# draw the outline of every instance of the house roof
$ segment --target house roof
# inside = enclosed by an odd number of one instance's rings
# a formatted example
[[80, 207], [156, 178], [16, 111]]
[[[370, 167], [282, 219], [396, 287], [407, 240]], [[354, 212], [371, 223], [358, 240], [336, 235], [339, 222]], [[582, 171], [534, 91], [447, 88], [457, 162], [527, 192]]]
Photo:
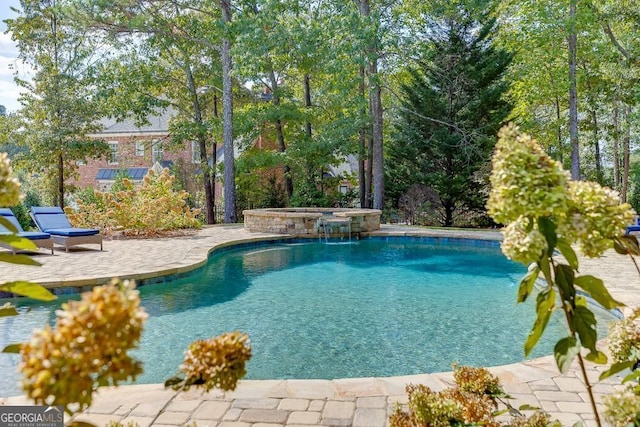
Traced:
[[119, 122], [115, 119], [109, 118], [102, 119], [101, 122], [104, 128], [100, 133], [103, 134], [120, 133], [124, 133], [128, 134], [133, 133], [168, 133], [170, 119], [176, 115], [175, 110], [169, 109], [158, 110], [156, 115], [151, 115], [147, 117], [148, 124], [137, 125], [134, 118], [129, 117]]
[[114, 180], [118, 174], [126, 172], [132, 180], [142, 180], [147, 173], [150, 168], [129, 168], [125, 169], [109, 168], [102, 168], [104, 169], [99, 169], [96, 176], [96, 180]]
[[[148, 172], [150, 168], [144, 167], [139, 167], [137, 168], [103, 168], [99, 169], [96, 175], [96, 180], [115, 180], [116, 176], [124, 172], [126, 172], [131, 179], [137, 181], [143, 179]], [[169, 160], [162, 160], [160, 163], [160, 167], [165, 168], [169, 168], [173, 165], [173, 161]]]

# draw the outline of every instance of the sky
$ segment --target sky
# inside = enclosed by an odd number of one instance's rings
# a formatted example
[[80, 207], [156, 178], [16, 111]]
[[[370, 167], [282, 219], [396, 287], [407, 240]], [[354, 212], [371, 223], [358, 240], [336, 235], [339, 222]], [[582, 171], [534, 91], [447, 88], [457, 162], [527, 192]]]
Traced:
[[18, 98], [20, 89], [13, 81], [15, 71], [10, 68], [12, 66], [20, 72], [22, 77], [26, 77], [25, 67], [20, 65], [17, 61], [18, 51], [16, 45], [11, 39], [11, 34], [5, 34], [6, 28], [5, 19], [18, 17], [15, 13], [10, 10], [10, 6], [20, 9], [20, 4], [19, 0], [1, 0], [0, 5], [0, 34], [0, 105], [4, 105], [8, 112], [17, 111], [20, 106], [18, 102]]

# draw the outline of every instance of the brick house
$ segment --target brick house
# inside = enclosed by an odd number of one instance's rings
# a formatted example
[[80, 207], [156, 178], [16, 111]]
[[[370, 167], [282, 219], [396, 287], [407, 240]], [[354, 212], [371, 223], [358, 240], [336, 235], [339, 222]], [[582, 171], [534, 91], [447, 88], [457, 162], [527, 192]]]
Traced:
[[[117, 175], [126, 172], [134, 182], [140, 182], [147, 173], [157, 162], [162, 168], [181, 163], [184, 170], [191, 174], [198, 173], [200, 159], [199, 145], [194, 141], [185, 141], [182, 149], [170, 148], [169, 122], [173, 113], [168, 110], [149, 118], [149, 124], [138, 126], [131, 119], [120, 122], [105, 119], [103, 122], [104, 128], [101, 132], [89, 136], [104, 139], [109, 145], [111, 151], [106, 158], [88, 159], [86, 163], [78, 163], [78, 178], [74, 184], [82, 188], [91, 187], [103, 192], [111, 188]], [[328, 168], [325, 174], [329, 176], [343, 176], [347, 174], [354, 174], [357, 169], [357, 162], [353, 156], [349, 156], [341, 166]], [[255, 149], [273, 149], [277, 146], [274, 141], [265, 141], [261, 135], [252, 143]], [[280, 182], [283, 180], [281, 167], [261, 171], [260, 175], [266, 178], [273, 176]], [[345, 193], [352, 188], [352, 183], [344, 178], [336, 189], [341, 193]], [[215, 200], [221, 200], [223, 191], [221, 182], [215, 181]], [[223, 162], [223, 145], [218, 143], [216, 159], [218, 164]]]
[[[139, 182], [156, 163], [163, 167], [169, 167], [177, 163], [182, 162], [184, 168], [197, 173], [199, 169], [200, 156], [199, 145], [194, 141], [186, 141], [181, 149], [170, 148], [169, 121], [172, 116], [172, 111], [165, 111], [159, 115], [150, 117], [149, 124], [137, 126], [132, 119], [120, 122], [104, 119], [104, 128], [101, 132], [89, 136], [103, 139], [109, 144], [110, 152], [106, 158], [90, 159], [85, 163], [78, 162], [78, 178], [75, 183], [80, 187], [93, 187], [98, 190], [103, 191], [108, 190], [114, 182], [117, 175], [126, 172], [134, 182]], [[222, 193], [220, 184], [216, 182], [216, 198]], [[218, 152], [219, 157], [222, 151], [220, 146]]]

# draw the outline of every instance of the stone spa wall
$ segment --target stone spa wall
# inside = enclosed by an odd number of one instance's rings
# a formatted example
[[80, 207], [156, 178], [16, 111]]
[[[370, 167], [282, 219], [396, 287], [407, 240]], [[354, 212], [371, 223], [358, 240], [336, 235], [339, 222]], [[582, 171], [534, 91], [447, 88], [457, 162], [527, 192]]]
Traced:
[[327, 223], [340, 234], [348, 233], [347, 223], [350, 217], [351, 234], [356, 235], [360, 233], [374, 231], [380, 229], [380, 221], [381, 211], [373, 209], [323, 208], [269, 208], [265, 209], [243, 210], [245, 230], [252, 232], [262, 232], [293, 235], [295, 236], [316, 237], [322, 229], [318, 227], [319, 221]]

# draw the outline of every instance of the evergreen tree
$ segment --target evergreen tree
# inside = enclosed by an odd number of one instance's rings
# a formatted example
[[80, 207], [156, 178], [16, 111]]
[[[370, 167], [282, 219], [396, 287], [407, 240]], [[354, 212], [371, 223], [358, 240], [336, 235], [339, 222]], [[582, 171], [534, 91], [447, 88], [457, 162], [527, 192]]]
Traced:
[[511, 60], [511, 54], [493, 47], [491, 37], [495, 29], [495, 20], [482, 25], [459, 9], [455, 16], [432, 23], [432, 31], [425, 45], [425, 53], [416, 66], [410, 69], [408, 83], [402, 86], [402, 102], [388, 149], [389, 197], [393, 198], [395, 206], [403, 193], [413, 184], [422, 184], [435, 189], [440, 199], [440, 223], [445, 226], [453, 226], [456, 215], [470, 211], [483, 212], [486, 198], [482, 176], [490, 159], [497, 132], [512, 108], [502, 97], [509, 86], [502, 78]]

